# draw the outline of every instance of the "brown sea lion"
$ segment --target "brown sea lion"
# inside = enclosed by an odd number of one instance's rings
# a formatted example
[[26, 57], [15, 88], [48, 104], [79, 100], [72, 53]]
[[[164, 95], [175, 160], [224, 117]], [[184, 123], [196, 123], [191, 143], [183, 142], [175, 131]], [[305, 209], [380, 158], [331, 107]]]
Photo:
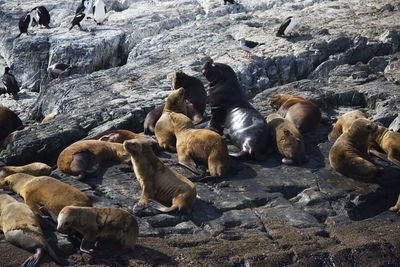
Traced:
[[337, 120], [328, 136], [329, 141], [335, 141], [342, 133], [347, 131], [355, 120], [361, 118], [366, 118], [362, 112], [358, 110], [354, 110], [346, 113], [339, 117]]
[[89, 253], [93, 250], [94, 244], [99, 241], [117, 241], [122, 247], [124, 249], [133, 251], [135, 246], [139, 231], [138, 224], [134, 215], [120, 208], [103, 208], [85, 207], [67, 206], [62, 209], [58, 216], [58, 221], [57, 230], [62, 233], [78, 232], [83, 236], [80, 248], [81, 251]]
[[161, 148], [175, 152], [176, 152], [176, 138], [170, 120], [170, 116], [171, 112], [181, 113], [186, 115], [187, 113], [185, 104], [184, 93], [185, 92], [183, 88], [179, 88], [179, 89], [172, 91], [168, 97], [165, 105], [163, 110], [163, 114], [157, 122], [154, 129], [155, 135]]
[[305, 153], [303, 136], [300, 132], [296, 127], [293, 122], [283, 118], [280, 114], [275, 113], [271, 114], [267, 117], [267, 121], [274, 146], [283, 157], [282, 163], [290, 165], [300, 165], [306, 162], [307, 160], [304, 154]]
[[22, 122], [16, 114], [8, 108], [3, 106], [0, 106], [0, 145], [3, 145], [4, 140], [10, 134], [15, 131], [23, 128], [23, 126]]
[[51, 113], [45, 116], [41, 122], [42, 123], [44, 123], [55, 118], [59, 113], [58, 111]]
[[121, 144], [126, 140], [134, 139], [139, 138], [144, 138], [144, 136], [140, 134], [137, 134], [131, 131], [122, 129], [118, 129], [114, 130], [110, 130], [99, 134], [89, 139], [92, 140], [97, 140], [110, 142], [117, 143], [121, 143]]
[[241, 91], [236, 75], [232, 68], [227, 65], [220, 63], [214, 63], [207, 61], [202, 68], [202, 72], [209, 82], [209, 90], [211, 109], [211, 118], [209, 127], [219, 133], [227, 136], [235, 146], [239, 147], [241, 151], [237, 153], [230, 153], [231, 156], [239, 157], [247, 155], [259, 160], [265, 159], [268, 151], [268, 127], [266, 121], [262, 116], [248, 101]]
[[354, 121], [350, 128], [338, 138], [331, 148], [329, 154], [329, 161], [332, 168], [346, 176], [368, 180], [374, 179], [378, 172], [384, 169], [376, 166], [370, 162], [370, 158], [368, 154], [368, 141], [369, 135], [377, 131], [378, 127], [376, 124], [366, 119], [361, 118]]
[[[181, 71], [177, 71], [173, 76], [172, 86], [175, 90], [181, 88], [181, 87], [185, 89], [185, 101], [187, 112], [187, 116], [196, 124], [202, 121], [204, 112], [206, 107], [207, 95], [203, 83], [198, 78], [190, 76]], [[148, 113], [145, 119], [144, 124], [144, 133], [149, 135], [154, 133], [154, 129], [155, 125], [162, 114], [165, 104], [164, 104], [157, 107]]]
[[0, 179], [12, 174], [17, 173], [24, 173], [35, 176], [46, 176], [50, 174], [52, 169], [49, 165], [42, 163], [38, 162], [34, 162], [23, 166], [8, 166], [0, 167]]
[[151, 148], [152, 144], [151, 140], [132, 139], [124, 142], [124, 147], [131, 155], [132, 165], [138, 181], [142, 189], [142, 194], [138, 204], [142, 206], [148, 206], [148, 198], [164, 203], [172, 204], [169, 208], [159, 203], [156, 203], [156, 208], [161, 211], [166, 212], [177, 210], [189, 213], [196, 199], [196, 191], [195, 186], [190, 180], [165, 166], [154, 153]]
[[49, 176], [40, 176], [38, 177], [22, 173], [16, 173], [8, 176], [0, 181], [1, 186], [5, 190], [13, 191], [23, 197], [26, 204], [35, 212], [39, 214], [46, 215], [39, 210], [41, 203], [45, 205], [56, 215], [66, 206], [72, 205], [79, 206], [91, 206], [91, 201], [88, 196], [76, 188]]
[[179, 163], [180, 163], [186, 166], [190, 169], [194, 169], [196, 166], [195, 160], [198, 160], [204, 163], [208, 164], [209, 173], [212, 176], [222, 177], [227, 175], [231, 168], [231, 162], [229, 156], [227, 147], [221, 136], [213, 131], [205, 129], [194, 129], [194, 126], [191, 120], [183, 114], [171, 112], [171, 121], [177, 140], [177, 150]]
[[277, 113], [286, 119], [292, 121], [302, 134], [308, 132], [315, 130], [318, 126], [320, 122], [321, 118], [321, 112], [318, 106], [312, 102], [302, 97], [285, 94], [277, 94], [279, 95], [269, 98], [268, 102], [271, 106], [278, 110]]
[[[378, 156], [384, 160], [388, 160], [395, 164], [396, 166], [400, 167], [400, 133], [388, 130], [387, 128], [379, 125], [377, 131], [370, 136], [370, 142], [369, 153]], [[383, 150], [385, 153], [378, 152], [379, 148]]]
[[88, 175], [94, 175], [105, 161], [111, 161], [121, 163], [129, 163], [130, 159], [130, 155], [123, 148], [122, 144], [109, 142], [105, 142], [97, 140], [82, 140], [72, 144], [63, 150], [58, 157], [57, 164], [58, 169], [65, 173], [77, 176], [80, 180]]
[[0, 197], [0, 229], [4, 234], [7, 241], [14, 245], [34, 253], [36, 253], [29, 258], [20, 266], [37, 266], [45, 252], [47, 252], [55, 262], [61, 265], [69, 265], [75, 263], [67, 260], [60, 260], [45, 239], [37, 217], [27, 205], [19, 202], [9, 195], [3, 194]]
[[395, 212], [400, 213], [400, 194], [398, 198], [398, 199], [395, 205], [394, 206], [389, 208], [389, 210]]

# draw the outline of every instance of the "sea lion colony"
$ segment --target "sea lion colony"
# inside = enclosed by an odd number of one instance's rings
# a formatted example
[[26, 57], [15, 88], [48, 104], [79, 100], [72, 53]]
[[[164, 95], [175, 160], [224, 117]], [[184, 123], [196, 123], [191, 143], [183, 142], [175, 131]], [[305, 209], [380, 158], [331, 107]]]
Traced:
[[[174, 74], [173, 81], [174, 90], [168, 97], [165, 104], [150, 112], [144, 123], [145, 133], [154, 133], [160, 148], [177, 151], [179, 162], [195, 172], [196, 160], [208, 165], [210, 175], [215, 179], [221, 179], [230, 175], [230, 156], [255, 160], [265, 160], [273, 149], [283, 156], [282, 163], [290, 165], [300, 165], [307, 161], [305, 149], [305, 139], [302, 134], [316, 129], [321, 119], [321, 113], [317, 105], [302, 97], [283, 94], [271, 97], [268, 102], [279, 113], [269, 115], [266, 121], [242, 93], [235, 73], [229, 65], [207, 61], [202, 68], [202, 73], [209, 82], [211, 118], [207, 129], [194, 129], [194, 125], [202, 120], [204, 116], [206, 95], [200, 80], [180, 72]], [[86, 241], [93, 243], [104, 238], [112, 238], [110, 232], [121, 230], [113, 238], [120, 242], [122, 248], [133, 249], [138, 235], [138, 225], [133, 215], [121, 209], [92, 208], [90, 198], [78, 190], [46, 175], [50, 174], [49, 166], [38, 163], [34, 163], [24, 166], [8, 166], [0, 168], [0, 182], [3, 189], [10, 190], [21, 195], [27, 205], [12, 211], [24, 213], [32, 227], [41, 235], [40, 227], [29, 210], [41, 215], [52, 215], [58, 223], [57, 229], [61, 232], [70, 233], [69, 229], [80, 233], [83, 237], [80, 249], [89, 254], [93, 249], [93, 244], [88, 249]], [[164, 212], [176, 211], [189, 213], [196, 199], [196, 187], [190, 180], [166, 167], [153, 152], [155, 142], [142, 135], [120, 129], [102, 133], [91, 140], [78, 141], [68, 147], [59, 155], [57, 165], [61, 171], [75, 175], [80, 179], [96, 174], [106, 160], [127, 163], [131, 162], [138, 181], [142, 189], [142, 195], [137, 204], [144, 206], [149, 205]], [[371, 154], [384, 158], [399, 166], [400, 162], [400, 134], [386, 129], [365, 118], [361, 112], [356, 110], [339, 117], [328, 138], [334, 142], [329, 154], [330, 164], [332, 168], [346, 176], [369, 181], [375, 178], [383, 168], [372, 163]], [[8, 136], [22, 127], [22, 123], [16, 114], [4, 107], [0, 107], [0, 145], [7, 141]], [[7, 237], [9, 222], [5, 221], [5, 210], [0, 204], [0, 226]], [[78, 21], [86, 17], [88, 5], [82, 0], [82, 9], [71, 24], [80, 26]], [[36, 249], [47, 250], [57, 263], [66, 264], [57, 258], [41, 236], [40, 245]], [[235, 153], [228, 151], [223, 135], [241, 150]], [[37, 252], [38, 256], [34, 257], [34, 264], [38, 263], [43, 252]], [[400, 199], [391, 210], [398, 211], [400, 206]], [[29, 22], [21, 32], [27, 33]], [[92, 227], [82, 224], [82, 220], [86, 220]], [[22, 17], [35, 16], [33, 12]], [[4, 200], [8, 206], [13, 200]]]

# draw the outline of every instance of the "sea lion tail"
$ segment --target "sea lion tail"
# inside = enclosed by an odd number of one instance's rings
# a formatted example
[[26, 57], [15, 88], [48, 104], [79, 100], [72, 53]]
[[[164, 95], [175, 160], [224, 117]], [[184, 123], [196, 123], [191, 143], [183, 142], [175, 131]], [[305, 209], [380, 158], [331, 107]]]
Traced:
[[171, 207], [167, 207], [156, 201], [152, 199], [148, 199], [148, 206], [162, 212], [167, 212], [165, 213], [171, 212], [179, 208], [177, 207], [179, 206], [173, 205]]
[[31, 256], [27, 259], [21, 264], [21, 267], [32, 267], [37, 266], [42, 257], [44, 252], [43, 248], [39, 247], [41, 248], [37, 248], [35, 254]]

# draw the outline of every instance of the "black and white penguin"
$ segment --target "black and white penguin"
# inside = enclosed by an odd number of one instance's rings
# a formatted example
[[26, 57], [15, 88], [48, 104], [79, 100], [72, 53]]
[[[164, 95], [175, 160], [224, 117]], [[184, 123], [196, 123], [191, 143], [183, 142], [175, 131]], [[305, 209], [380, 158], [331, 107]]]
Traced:
[[10, 97], [12, 96], [14, 100], [19, 100], [18, 94], [19, 90], [19, 87], [15, 78], [11, 73], [9, 73], [10, 68], [6, 66], [4, 74], [2, 78], [2, 82], [4, 85], [6, 89], [6, 90]]
[[78, 25], [80, 29], [81, 30], [83, 31], [84, 30], [80, 24], [81, 21], [86, 17], [90, 10], [89, 11], [91, 3], [92, 0], [82, 0], [76, 10], [75, 15], [71, 23], [73, 25], [68, 29], [70, 30], [76, 25]]
[[264, 43], [262, 43], [250, 41], [245, 40], [245, 38], [243, 37], [237, 40], [241, 43], [240, 44], [241, 48], [246, 51], [246, 55], [243, 57], [248, 58], [250, 58], [250, 54], [252, 50], [259, 46], [264, 45]]
[[31, 25], [33, 20], [34, 14], [34, 12], [28, 12], [20, 18], [19, 23], [19, 27], [20, 33], [15, 37], [18, 38], [20, 37], [22, 33], [26, 33], [28, 36], [28, 31], [29, 25]]
[[47, 68], [47, 70], [50, 76], [54, 79], [56, 78], [57, 82], [61, 80], [61, 75], [75, 68], [77, 68], [78, 67], [73, 65], [62, 63], [55, 63]]
[[289, 17], [285, 19], [285, 20], [281, 25], [276, 35], [276, 36], [280, 37], [284, 36], [288, 36], [288, 35], [293, 29], [296, 24], [296, 20], [293, 16], [289, 16]]
[[33, 22], [37, 24], [39, 24], [40, 28], [44, 27], [49, 28], [50, 19], [50, 15], [47, 9], [43, 6], [38, 6], [34, 8], [30, 11], [34, 14], [33, 18]]
[[93, 7], [93, 13], [95, 22], [96, 20], [97, 25], [102, 25], [104, 20], [106, 16], [106, 8], [105, 4], [103, 0], [95, 0]]

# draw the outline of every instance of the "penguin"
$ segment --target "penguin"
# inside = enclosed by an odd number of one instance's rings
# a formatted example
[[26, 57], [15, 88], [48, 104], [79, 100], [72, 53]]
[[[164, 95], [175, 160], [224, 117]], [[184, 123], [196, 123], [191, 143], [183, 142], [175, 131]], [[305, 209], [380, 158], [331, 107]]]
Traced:
[[106, 15], [106, 7], [103, 0], [95, 0], [93, 7], [94, 20], [96, 21], [97, 25], [102, 25]]
[[278, 37], [288, 36], [288, 35], [293, 29], [296, 24], [296, 19], [292, 16], [290, 16], [285, 19], [285, 20], [281, 25], [276, 35]]
[[9, 72], [10, 68], [6, 66], [4, 74], [2, 78], [2, 82], [4, 85], [8, 94], [13, 97], [14, 100], [19, 100], [18, 93], [20, 89], [14, 76], [10, 73]]
[[264, 45], [264, 43], [261, 43], [252, 41], [248, 41], [243, 37], [237, 40], [241, 43], [240, 44], [241, 48], [246, 51], [246, 55], [244, 57], [246, 58], [250, 58], [250, 54], [252, 50], [259, 46]]
[[78, 67], [73, 65], [62, 63], [55, 63], [47, 68], [47, 70], [49, 74], [54, 80], [55, 77], [57, 81], [61, 81], [61, 75], [66, 72], [67, 72], [75, 68], [77, 68]]
[[39, 24], [40, 28], [44, 27], [49, 28], [50, 19], [50, 15], [47, 9], [43, 6], [37, 6], [30, 11], [33, 12], [34, 12], [33, 21], [34, 23]]
[[91, 17], [90, 18], [89, 13], [93, 13], [91, 14], [95, 13], [93, 11], [93, 0], [86, 0], [85, 4], [86, 10], [85, 8], [85, 13], [86, 19], [90, 19]]
[[28, 36], [28, 31], [29, 25], [31, 25], [33, 20], [34, 14], [35, 13], [31, 11], [22, 16], [19, 21], [19, 27], [20, 33], [15, 37], [18, 38], [20, 37], [22, 33], [26, 33]]
[[71, 30], [77, 24], [82, 32], [84, 30], [82, 26], [80, 24], [81, 21], [86, 17], [90, 10], [89, 11], [89, 7], [90, 5], [92, 0], [82, 0], [76, 10], [75, 15], [71, 23], [73, 25], [68, 29]]

